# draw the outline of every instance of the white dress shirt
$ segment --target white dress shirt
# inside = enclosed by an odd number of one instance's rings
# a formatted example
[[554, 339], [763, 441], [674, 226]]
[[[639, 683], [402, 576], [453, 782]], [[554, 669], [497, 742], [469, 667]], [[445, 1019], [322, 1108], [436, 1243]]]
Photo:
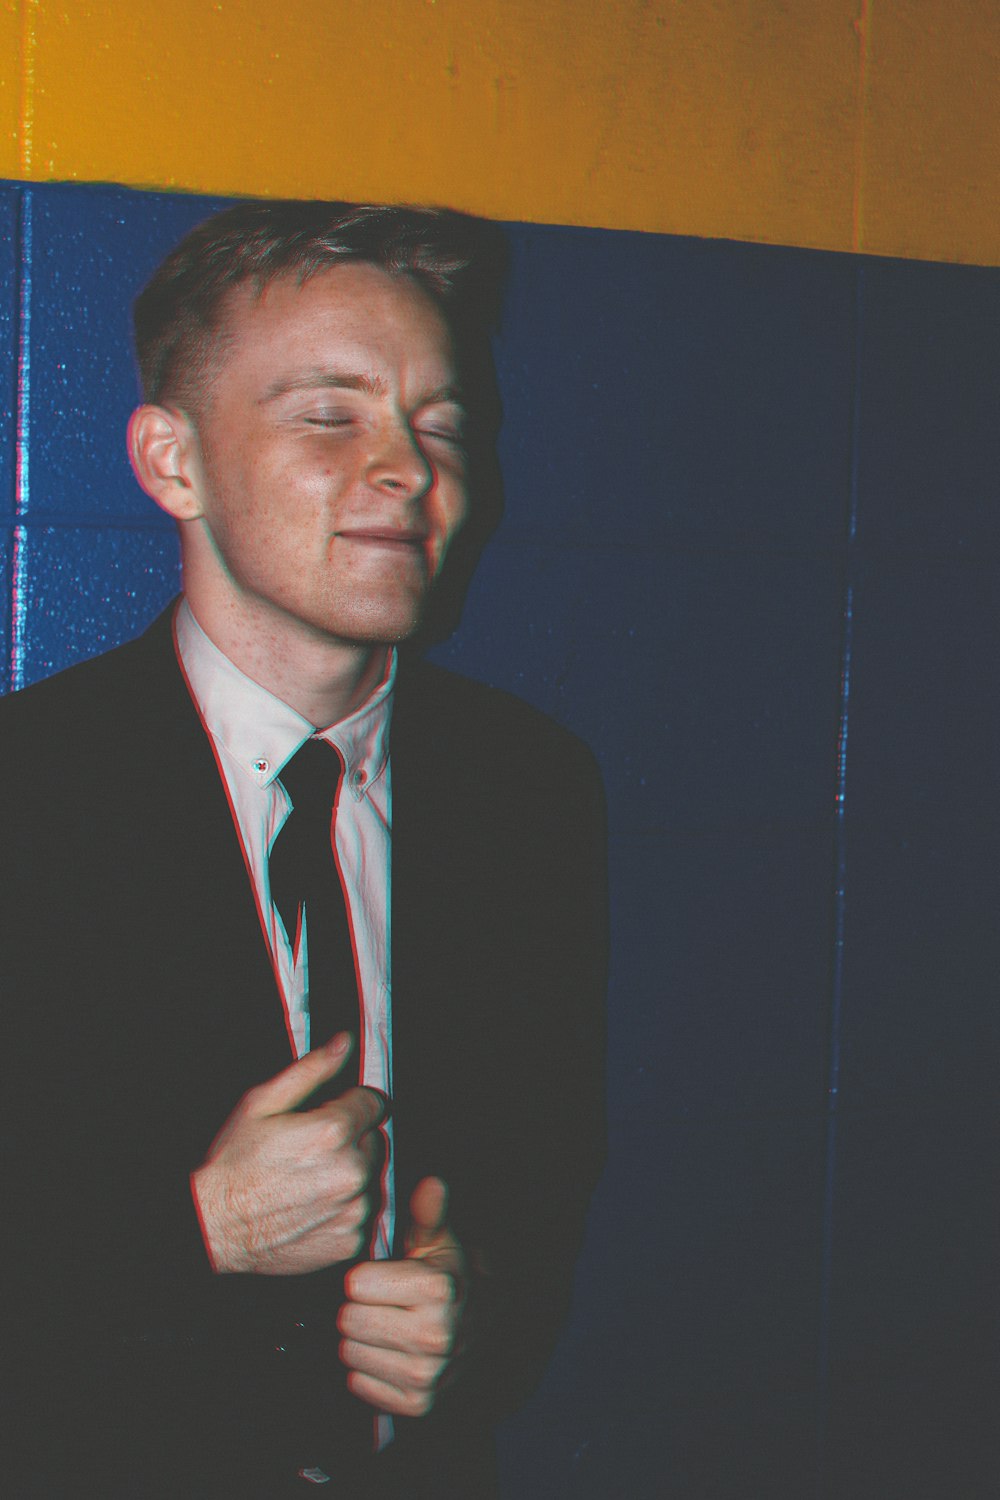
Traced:
[[[291, 1048], [297, 1058], [309, 1050], [308, 931], [297, 961], [269, 893], [267, 855], [292, 806], [279, 779], [282, 768], [315, 730], [299, 713], [241, 672], [202, 631], [185, 599], [177, 612], [176, 635], [181, 663], [215, 749], [241, 839], [284, 1007]], [[346, 770], [335, 822], [335, 841], [356, 948], [362, 1021], [359, 1045], [362, 1083], [392, 1096], [390, 931], [391, 791], [388, 749], [396, 658], [391, 651], [385, 677], [363, 704], [347, 718], [323, 730], [320, 736], [339, 751]], [[376, 1259], [391, 1255], [395, 1216], [391, 1120], [383, 1127], [386, 1149], [382, 1207], [377, 1219], [369, 1253]]]

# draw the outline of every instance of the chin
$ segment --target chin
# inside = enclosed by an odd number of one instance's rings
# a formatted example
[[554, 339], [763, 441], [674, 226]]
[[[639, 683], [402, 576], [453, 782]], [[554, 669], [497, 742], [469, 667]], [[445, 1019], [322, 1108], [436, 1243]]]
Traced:
[[352, 612], [349, 618], [342, 616], [326, 624], [327, 633], [360, 645], [370, 646], [399, 644], [413, 635], [419, 628], [423, 619], [424, 611], [422, 607], [402, 608], [387, 610], [374, 604], [371, 608]]

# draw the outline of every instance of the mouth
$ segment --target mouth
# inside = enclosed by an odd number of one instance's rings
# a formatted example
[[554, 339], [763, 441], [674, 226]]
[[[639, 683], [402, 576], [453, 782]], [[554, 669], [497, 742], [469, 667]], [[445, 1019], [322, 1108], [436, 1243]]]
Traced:
[[427, 541], [427, 536], [423, 531], [392, 528], [365, 527], [338, 530], [335, 534], [337, 539], [358, 545], [405, 552], [423, 552]]

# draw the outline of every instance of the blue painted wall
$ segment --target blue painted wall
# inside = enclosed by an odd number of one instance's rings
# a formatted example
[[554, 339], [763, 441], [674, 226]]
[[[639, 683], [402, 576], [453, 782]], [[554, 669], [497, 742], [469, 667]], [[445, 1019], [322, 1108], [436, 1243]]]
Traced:
[[[997, 926], [1000, 907], [997, 661], [1000, 273], [615, 232], [513, 225], [514, 279], [498, 360], [507, 416], [503, 445], [508, 514], [474, 581], [460, 633], [435, 652], [441, 661], [521, 693], [587, 737], [603, 762], [611, 803], [615, 954], [611, 1000], [611, 1161], [592, 1214], [573, 1323], [537, 1399], [502, 1435], [509, 1500], [804, 1500], [995, 1500], [1000, 1472], [996, 1451]], [[133, 635], [177, 588], [174, 536], [130, 478], [122, 435], [135, 390], [128, 347], [128, 301], [166, 248], [215, 202], [101, 187], [0, 188], [6, 244], [0, 269], [0, 363], [10, 438], [0, 455], [4, 653], [13, 687]]]

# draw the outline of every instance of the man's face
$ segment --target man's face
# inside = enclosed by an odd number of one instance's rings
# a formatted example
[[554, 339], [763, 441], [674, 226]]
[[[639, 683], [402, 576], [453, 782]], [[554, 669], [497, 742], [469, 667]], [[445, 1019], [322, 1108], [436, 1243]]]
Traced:
[[415, 282], [358, 262], [323, 271], [300, 285], [291, 277], [277, 279], [258, 297], [248, 286], [236, 290], [227, 309], [226, 342], [197, 425], [203, 533], [213, 553], [209, 585], [253, 628], [272, 632], [275, 640], [311, 636], [364, 645], [402, 640], [416, 628], [453, 536], [465, 518], [467, 503], [462, 421], [450, 338], [441, 313]]

